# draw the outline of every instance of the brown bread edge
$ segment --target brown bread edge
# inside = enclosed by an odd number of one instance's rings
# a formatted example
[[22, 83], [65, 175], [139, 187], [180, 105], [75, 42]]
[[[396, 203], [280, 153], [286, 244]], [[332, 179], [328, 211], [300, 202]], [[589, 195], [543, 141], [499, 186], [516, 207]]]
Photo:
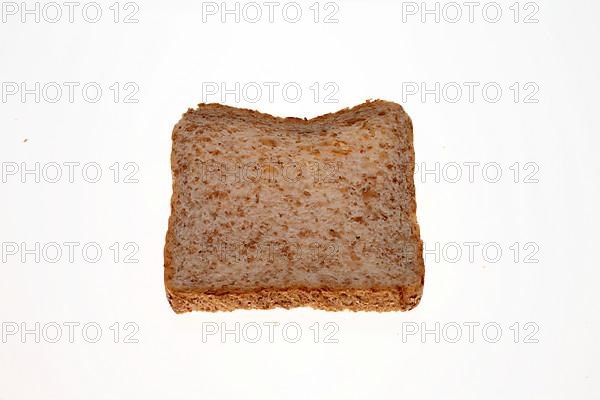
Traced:
[[236, 293], [202, 293], [186, 290], [180, 290], [167, 287], [167, 297], [172, 308], [177, 313], [183, 313], [193, 311], [206, 311], [210, 312], [223, 311], [232, 311], [236, 309], [262, 309], [308, 307], [330, 311], [407, 311], [418, 305], [422, 294], [422, 284], [418, 285], [392, 288], [344, 289], [308, 288], [266, 289]]

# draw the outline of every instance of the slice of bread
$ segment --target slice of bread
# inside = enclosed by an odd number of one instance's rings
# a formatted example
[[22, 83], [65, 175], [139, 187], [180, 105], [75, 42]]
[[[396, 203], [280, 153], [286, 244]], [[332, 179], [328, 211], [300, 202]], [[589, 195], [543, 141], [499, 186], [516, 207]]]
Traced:
[[386, 311], [411, 309], [419, 303], [423, 289], [424, 271], [422, 248], [416, 216], [412, 122], [399, 104], [377, 100], [312, 119], [280, 118], [254, 111], [215, 104], [200, 104], [196, 110], [188, 109], [174, 129], [172, 155], [173, 193], [165, 250], [165, 283], [168, 299], [175, 312], [283, 308], [306, 306], [325, 310]]

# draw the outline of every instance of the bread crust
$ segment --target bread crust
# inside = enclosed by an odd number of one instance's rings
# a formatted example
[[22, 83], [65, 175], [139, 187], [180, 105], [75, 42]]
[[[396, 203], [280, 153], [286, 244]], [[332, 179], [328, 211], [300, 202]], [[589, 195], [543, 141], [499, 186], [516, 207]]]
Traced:
[[193, 311], [232, 311], [236, 309], [272, 309], [278, 307], [288, 309], [299, 307], [309, 307], [329, 311], [341, 311], [345, 310], [356, 311], [406, 311], [415, 307], [420, 301], [422, 293], [422, 284], [418, 285], [390, 288], [344, 289], [313, 288], [259, 289], [254, 291], [221, 293], [199, 292], [187, 290], [167, 288], [167, 296], [172, 309], [177, 313], [183, 313]]
[[[167, 298], [172, 309], [177, 313], [183, 313], [191, 311], [232, 311], [236, 309], [262, 309], [308, 307], [330, 311], [407, 311], [417, 306], [422, 298], [424, 279], [424, 264], [422, 254], [422, 243], [416, 218], [416, 203], [413, 185], [412, 201], [409, 212], [410, 222], [414, 228], [412, 239], [416, 245], [414, 257], [419, 279], [413, 284], [389, 287], [348, 288], [312, 287], [294, 286], [283, 288], [273, 288], [263, 287], [250, 290], [210, 290], [200, 291], [196, 289], [175, 286], [172, 281], [175, 274], [172, 251], [175, 245], [174, 228], [176, 208], [175, 204], [176, 194], [176, 177], [180, 172], [175, 167], [175, 152], [171, 152], [171, 161], [173, 177], [171, 205], [171, 210], [164, 248], [164, 279]], [[365, 103], [333, 113], [322, 115], [308, 120], [291, 117], [286, 118], [278, 117], [252, 110], [236, 108], [218, 104], [198, 104], [204, 109], [224, 109], [238, 115], [244, 115], [260, 121], [269, 120], [292, 125], [321, 123], [326, 124], [334, 124], [361, 109], [371, 107], [376, 103], [384, 103], [401, 109], [408, 119], [407, 134], [412, 145], [412, 122], [400, 105], [380, 100], [371, 101], [367, 99]], [[412, 178], [414, 171], [414, 151], [411, 146], [409, 155], [412, 161], [409, 173]], [[176, 126], [172, 134], [173, 143], [175, 143]], [[184, 116], [195, 111], [189, 108]]]

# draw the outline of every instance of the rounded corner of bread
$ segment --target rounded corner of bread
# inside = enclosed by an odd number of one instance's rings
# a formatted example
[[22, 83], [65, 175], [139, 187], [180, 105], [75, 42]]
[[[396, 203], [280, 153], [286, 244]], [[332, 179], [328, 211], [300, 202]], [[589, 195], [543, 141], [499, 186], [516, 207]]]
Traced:
[[192, 308], [184, 292], [180, 291], [173, 287], [171, 282], [165, 280], [165, 294], [170, 307], [175, 314], [181, 314], [192, 311]]

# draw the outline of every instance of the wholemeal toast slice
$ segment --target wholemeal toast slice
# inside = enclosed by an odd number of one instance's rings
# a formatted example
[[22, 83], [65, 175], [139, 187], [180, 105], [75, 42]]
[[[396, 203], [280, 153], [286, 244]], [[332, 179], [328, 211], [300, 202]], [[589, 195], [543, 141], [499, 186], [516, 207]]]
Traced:
[[412, 122], [399, 104], [377, 100], [311, 119], [280, 118], [254, 111], [215, 104], [200, 104], [196, 110], [188, 109], [174, 129], [172, 155], [173, 193], [165, 250], [165, 283], [168, 300], [175, 312], [283, 308], [306, 306], [326, 310], [387, 311], [412, 309], [420, 302], [424, 281], [424, 265], [416, 211]]

